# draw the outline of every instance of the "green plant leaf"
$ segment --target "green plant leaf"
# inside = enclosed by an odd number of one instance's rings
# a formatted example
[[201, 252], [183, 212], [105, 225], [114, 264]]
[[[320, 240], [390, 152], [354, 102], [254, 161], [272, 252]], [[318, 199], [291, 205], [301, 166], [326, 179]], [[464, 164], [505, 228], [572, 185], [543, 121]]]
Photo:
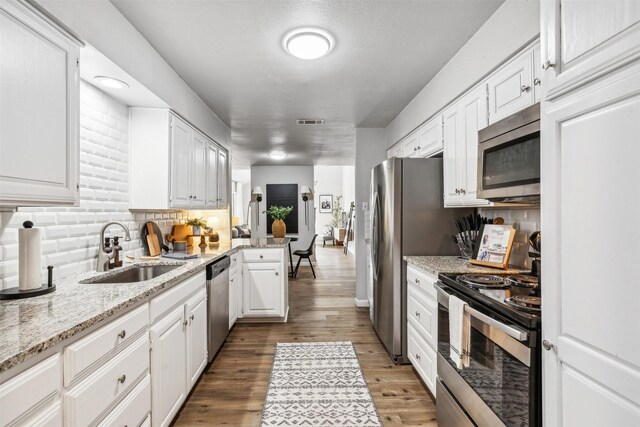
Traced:
[[266, 210], [262, 212], [265, 213], [275, 220], [284, 220], [287, 216], [293, 210], [293, 206], [284, 207], [280, 206], [273, 205], [275, 206], [271, 206]]

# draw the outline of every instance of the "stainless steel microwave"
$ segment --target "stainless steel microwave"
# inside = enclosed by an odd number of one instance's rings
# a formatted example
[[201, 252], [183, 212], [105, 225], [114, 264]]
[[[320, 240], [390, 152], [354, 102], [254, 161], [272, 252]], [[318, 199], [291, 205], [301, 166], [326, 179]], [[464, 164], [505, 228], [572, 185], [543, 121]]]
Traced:
[[534, 203], [539, 201], [540, 197], [540, 104], [538, 103], [508, 117], [479, 131], [478, 164], [478, 185], [477, 194], [479, 198], [486, 199], [497, 202], [517, 202]]

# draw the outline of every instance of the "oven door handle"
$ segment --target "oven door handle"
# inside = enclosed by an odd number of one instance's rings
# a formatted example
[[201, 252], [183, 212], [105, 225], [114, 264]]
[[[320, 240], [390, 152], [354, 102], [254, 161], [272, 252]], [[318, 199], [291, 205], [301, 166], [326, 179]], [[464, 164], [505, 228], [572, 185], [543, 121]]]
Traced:
[[[519, 341], [528, 341], [529, 333], [513, 326], [507, 325], [496, 320], [467, 305], [466, 305], [465, 310], [469, 315], [488, 325], [501, 331], [511, 337]], [[438, 283], [434, 284], [438, 294], [438, 302], [448, 308], [448, 302], [450, 294], [443, 289]]]

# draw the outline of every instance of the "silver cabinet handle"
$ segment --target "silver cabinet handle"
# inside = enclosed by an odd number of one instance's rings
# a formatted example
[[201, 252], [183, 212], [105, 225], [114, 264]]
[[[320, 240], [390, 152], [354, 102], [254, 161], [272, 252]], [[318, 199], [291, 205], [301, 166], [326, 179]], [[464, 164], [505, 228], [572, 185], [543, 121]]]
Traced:
[[190, 320], [194, 320], [195, 316], [193, 313], [190, 317]]
[[415, 356], [417, 360], [420, 360], [421, 359], [419, 354], [416, 354]]
[[118, 379], [118, 382], [122, 384], [126, 381], [126, 375], [125, 374], [121, 375]]
[[416, 284], [420, 284], [420, 280], [416, 278], [415, 280], [414, 278], [414, 280]]
[[533, 82], [533, 84], [537, 86], [541, 84], [541, 80], [539, 78], [535, 78]]
[[274, 275], [279, 276], [279, 273], [277, 272], [274, 273], [276, 274]]
[[466, 193], [465, 189], [460, 189], [460, 194], [464, 194], [462, 195], [466, 194]]
[[545, 341], [544, 339], [542, 344], [545, 350], [549, 351], [553, 348], [553, 344], [546, 340]]
[[183, 326], [187, 326], [188, 325], [188, 321], [186, 320], [183, 321]]
[[415, 314], [416, 317], [420, 317], [420, 312], [416, 311]]
[[460, 190], [456, 188], [455, 190], [456, 194], [460, 194]]
[[194, 194], [193, 199], [197, 199], [197, 198]]
[[521, 88], [520, 87], [522, 93], [529, 91], [530, 87], [531, 86], [522, 85]]
[[191, 195], [189, 195], [189, 199], [192, 199], [194, 197]]
[[263, 255], [260, 255], [259, 258], [262, 259], [264, 258]]
[[545, 70], [547, 70], [549, 68], [553, 68], [555, 64], [551, 63], [551, 61], [550, 60], [546, 60], [542, 65], [542, 69]]
[[122, 330], [118, 335], [121, 339], [124, 339], [126, 335], [126, 330]]

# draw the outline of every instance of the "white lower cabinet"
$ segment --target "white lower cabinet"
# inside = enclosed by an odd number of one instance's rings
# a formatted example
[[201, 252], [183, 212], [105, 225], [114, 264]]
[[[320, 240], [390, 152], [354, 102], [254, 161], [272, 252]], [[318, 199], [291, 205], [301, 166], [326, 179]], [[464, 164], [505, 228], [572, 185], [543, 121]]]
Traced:
[[407, 298], [407, 346], [408, 358], [433, 395], [436, 396], [437, 358], [437, 298], [434, 286], [437, 280], [436, 276], [429, 272], [407, 265], [407, 287], [408, 291]]
[[285, 318], [287, 310], [288, 277], [283, 249], [268, 248], [270, 249], [246, 249], [242, 251], [242, 318]]
[[151, 359], [152, 405], [152, 414], [154, 425], [163, 426], [169, 425], [186, 397], [186, 364], [184, 310], [180, 305], [151, 328], [151, 340], [152, 344]]
[[[56, 354], [23, 372], [0, 386], [0, 426], [17, 425], [40, 425], [47, 426], [61, 425], [59, 396], [62, 389], [62, 366], [59, 354]], [[43, 409], [39, 409], [48, 401], [53, 403]], [[33, 421], [38, 420], [39, 424]]]
[[188, 390], [192, 388], [199, 378], [207, 363], [207, 315], [206, 292], [203, 290], [190, 299], [185, 305], [185, 317], [188, 323], [186, 331], [187, 369], [187, 382]]
[[184, 281], [184, 282], [152, 300], [150, 311], [154, 322], [150, 329], [151, 349], [151, 413], [154, 426], [166, 426], [170, 425], [192, 387], [194, 386], [204, 369], [207, 361], [206, 280], [203, 272]]
[[234, 325], [238, 318], [238, 284], [237, 275], [235, 274], [229, 278], [229, 330]]
[[112, 427], [129, 426], [133, 427], [138, 426], [148, 417], [151, 409], [151, 400], [150, 395], [151, 387], [150, 376], [146, 375], [144, 378], [127, 396], [97, 427]]
[[112, 404], [120, 399], [128, 393], [136, 382], [147, 374], [149, 369], [149, 341], [147, 336], [142, 336], [132, 344], [76, 386], [64, 394], [65, 426], [86, 426], [91, 424], [109, 409]]

